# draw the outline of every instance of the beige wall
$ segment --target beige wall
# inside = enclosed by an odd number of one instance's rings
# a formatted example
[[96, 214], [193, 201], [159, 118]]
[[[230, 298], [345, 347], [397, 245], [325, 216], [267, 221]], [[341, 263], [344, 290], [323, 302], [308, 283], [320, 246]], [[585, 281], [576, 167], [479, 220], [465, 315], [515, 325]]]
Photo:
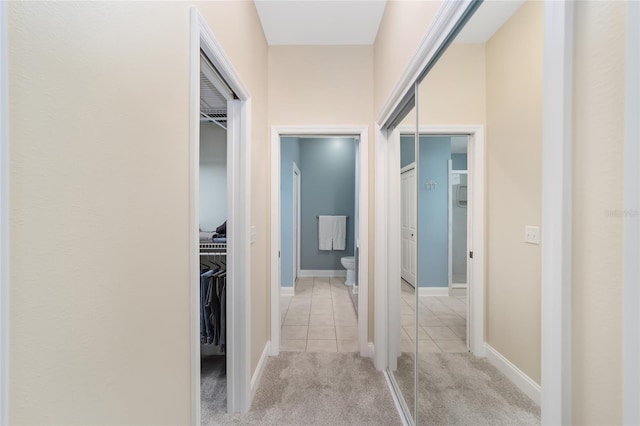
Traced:
[[[269, 125], [369, 125], [369, 176], [371, 188], [374, 177], [373, 162], [374, 141], [373, 122], [373, 46], [269, 46]], [[369, 210], [369, 288], [370, 292], [369, 305], [369, 341], [373, 340], [373, 288], [374, 239], [373, 228], [374, 214], [373, 191], [370, 191]]]
[[486, 44], [487, 94], [486, 167], [487, 209], [486, 341], [536, 382], [540, 384], [541, 368], [541, 272], [541, 245], [526, 244], [523, 240], [525, 225], [541, 226], [542, 168], [542, 115], [544, 3], [529, 1], [524, 4]]
[[[189, 3], [81, 3], [12, 2], [9, 6], [11, 203], [10, 424], [186, 424], [190, 421], [189, 222]], [[217, 2], [199, 6], [253, 96], [253, 171], [252, 222], [257, 226], [258, 240], [252, 249], [253, 303], [253, 348], [261, 351], [266, 341], [266, 219], [258, 213], [266, 210], [266, 166], [259, 161], [266, 155], [266, 43], [252, 2]]]
[[573, 202], [573, 417], [574, 424], [622, 424], [622, 271], [623, 217], [607, 216], [608, 211], [623, 209], [623, 175], [625, 48], [625, 2], [577, 2], [575, 21], [574, 87]]
[[[419, 89], [419, 121], [421, 125], [484, 125], [486, 118], [486, 101], [485, 44], [452, 44], [421, 83]], [[415, 126], [415, 109], [402, 122], [401, 126]]]
[[269, 121], [271, 125], [335, 125], [363, 124], [368, 125], [372, 122], [373, 104], [372, 88], [373, 84], [373, 50], [371, 46], [269, 46]]
[[415, 52], [421, 39], [428, 29], [442, 4], [441, 0], [423, 1], [389, 0], [386, 5], [374, 45], [374, 112], [377, 116], [384, 103], [390, 95], [392, 90], [402, 74], [412, 56]]

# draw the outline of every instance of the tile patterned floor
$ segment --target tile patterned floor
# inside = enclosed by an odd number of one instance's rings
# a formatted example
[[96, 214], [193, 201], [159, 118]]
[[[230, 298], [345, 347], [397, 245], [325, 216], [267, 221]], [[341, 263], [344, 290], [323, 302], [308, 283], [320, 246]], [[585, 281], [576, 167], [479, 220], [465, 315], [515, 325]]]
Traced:
[[[420, 297], [417, 335], [419, 352], [466, 352], [466, 334], [467, 298], [448, 296], [443, 297], [433, 296]], [[403, 280], [401, 298], [401, 323], [402, 327], [401, 352], [414, 352], [416, 336], [415, 321], [415, 289]]]
[[297, 280], [295, 296], [282, 296], [280, 305], [281, 311], [281, 351], [332, 352], [358, 352], [358, 345], [357, 319], [353, 304], [348, 292], [349, 288], [344, 285], [344, 278], [301, 278]]

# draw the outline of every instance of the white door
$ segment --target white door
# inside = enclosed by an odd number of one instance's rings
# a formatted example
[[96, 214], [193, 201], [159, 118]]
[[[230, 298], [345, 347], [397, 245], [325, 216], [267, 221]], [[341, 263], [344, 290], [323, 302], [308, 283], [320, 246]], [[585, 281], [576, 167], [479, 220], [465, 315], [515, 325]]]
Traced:
[[293, 277], [294, 287], [298, 275], [299, 267], [298, 263], [299, 261], [299, 222], [300, 200], [300, 172], [294, 163], [293, 178], [293, 249], [294, 247], [293, 254], [294, 257], [293, 262]]
[[415, 287], [416, 286], [417, 264], [417, 197], [416, 176], [415, 167], [403, 172], [401, 176], [401, 261], [401, 277]]

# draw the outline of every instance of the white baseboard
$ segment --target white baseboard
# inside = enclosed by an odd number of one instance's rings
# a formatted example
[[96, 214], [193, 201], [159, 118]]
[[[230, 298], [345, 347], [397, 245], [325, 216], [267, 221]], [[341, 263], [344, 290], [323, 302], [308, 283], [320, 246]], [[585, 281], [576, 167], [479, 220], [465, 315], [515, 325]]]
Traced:
[[258, 386], [264, 371], [265, 365], [269, 354], [270, 342], [271, 341], [267, 341], [264, 348], [256, 368], [253, 375], [251, 379], [251, 398], [249, 402], [249, 407], [250, 407], [255, 395]]
[[449, 294], [449, 288], [447, 287], [419, 287], [419, 295], [420, 297], [427, 296], [448, 296]]
[[487, 360], [509, 379], [522, 391], [534, 401], [539, 407], [541, 399], [541, 386], [529, 377], [494, 348], [487, 343], [485, 343], [486, 353]]
[[281, 287], [280, 290], [280, 296], [293, 296], [295, 295], [295, 291], [294, 287]]
[[300, 270], [299, 277], [303, 278], [312, 277], [346, 277], [346, 270]]
[[375, 347], [373, 342], [368, 342], [367, 347], [367, 352], [364, 356], [371, 358], [375, 360]]
[[467, 288], [466, 286], [464, 287], [454, 287], [450, 289], [449, 294], [450, 296], [459, 297], [466, 296], [467, 294]]

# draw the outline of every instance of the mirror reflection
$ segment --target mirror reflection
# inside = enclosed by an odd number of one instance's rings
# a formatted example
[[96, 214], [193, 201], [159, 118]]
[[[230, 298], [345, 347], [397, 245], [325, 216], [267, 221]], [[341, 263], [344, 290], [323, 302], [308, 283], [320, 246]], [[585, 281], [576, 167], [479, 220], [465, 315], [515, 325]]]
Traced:
[[[400, 267], [396, 280], [391, 284], [389, 297], [390, 315], [390, 370], [397, 386], [403, 397], [404, 411], [410, 415], [415, 413], [415, 360], [417, 323], [416, 298], [415, 288], [417, 284], [417, 195], [416, 187], [417, 183], [417, 171], [415, 167], [415, 152], [408, 153], [403, 149], [409, 146], [402, 145], [400, 152], [400, 173], [395, 180], [399, 185], [401, 202], [397, 210], [399, 216], [398, 237], [399, 241]], [[415, 110], [411, 110], [404, 122], [416, 122]], [[412, 141], [411, 148], [415, 146]]]
[[[474, 330], [485, 328], [475, 347], [488, 343], [522, 361], [520, 365], [534, 381], [540, 379], [539, 339], [539, 306], [513, 292], [516, 287], [527, 294], [535, 294], [536, 277], [523, 277], [514, 282], [515, 265], [486, 262], [485, 293], [482, 299], [474, 301], [473, 248], [474, 187], [482, 185], [486, 212], [490, 210], [492, 223], [484, 224], [492, 233], [485, 230], [485, 244], [493, 259], [512, 259], [526, 267], [528, 257], [521, 255], [523, 243], [510, 237], [504, 229], [518, 229], [530, 218], [524, 210], [539, 195], [513, 160], [514, 147], [538, 160], [540, 141], [540, 123], [534, 119], [541, 114], [543, 25], [544, 6], [535, 2], [484, 2], [417, 87], [413, 114], [405, 117], [396, 129], [399, 161], [398, 177], [390, 178], [400, 194], [397, 232], [400, 257], [397, 273], [399, 278], [390, 297], [390, 336], [398, 343], [392, 362], [394, 379], [405, 404], [405, 412], [414, 424], [461, 424], [496, 423], [525, 424], [539, 422], [535, 409], [510, 406], [490, 407], [485, 397], [487, 384], [476, 380], [480, 375], [495, 383], [498, 378], [486, 368], [490, 364], [474, 355]], [[477, 128], [483, 129], [486, 170], [479, 181], [474, 167]], [[522, 318], [530, 318], [530, 323], [520, 323], [520, 332], [504, 314], [514, 310], [515, 303]], [[483, 413], [465, 411], [456, 401], [482, 400]], [[528, 198], [518, 205], [512, 205], [512, 182], [520, 182], [520, 189]], [[477, 302], [485, 307], [484, 317], [475, 318], [471, 309]], [[506, 383], [504, 388], [495, 391], [508, 392]], [[498, 298], [502, 308], [495, 309]], [[500, 250], [500, 257], [491, 250]], [[525, 348], [535, 348], [527, 354]]]

